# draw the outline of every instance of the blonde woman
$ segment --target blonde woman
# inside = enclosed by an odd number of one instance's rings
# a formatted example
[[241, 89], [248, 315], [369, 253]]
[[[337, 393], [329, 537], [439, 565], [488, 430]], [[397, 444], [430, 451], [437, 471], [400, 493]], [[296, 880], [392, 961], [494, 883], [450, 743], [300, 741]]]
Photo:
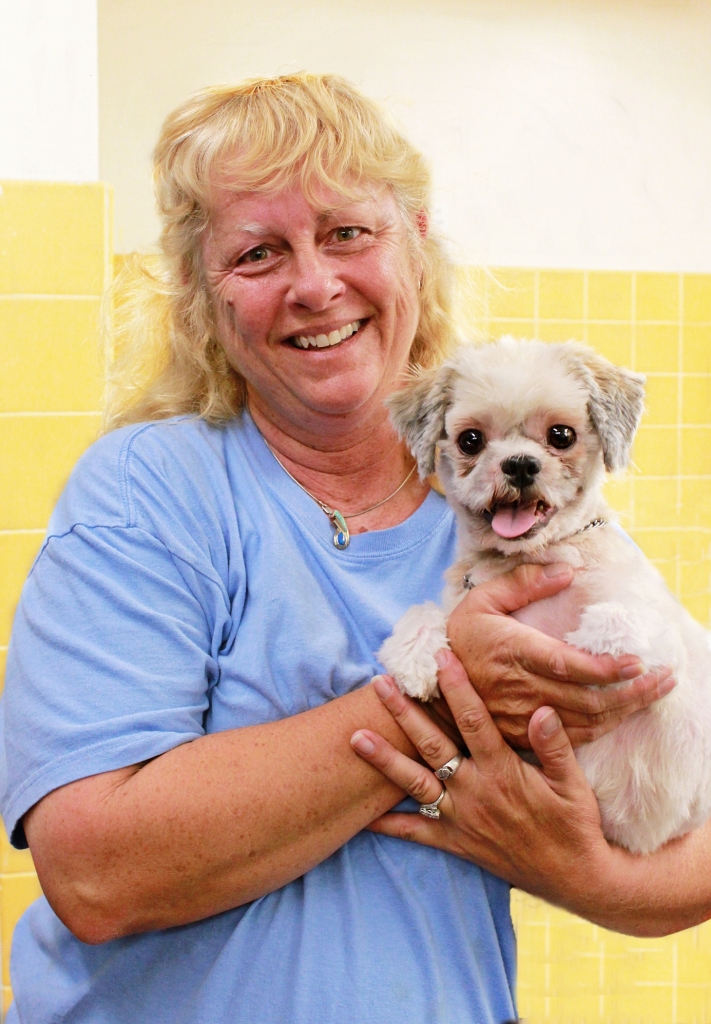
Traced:
[[[16, 846], [30, 845], [45, 894], [17, 925], [12, 960], [13, 1022], [255, 1024], [417, 1024], [504, 1021], [514, 1017], [514, 955], [507, 882], [450, 853], [376, 834], [366, 827], [401, 800], [404, 792], [352, 751], [349, 737], [364, 726], [409, 756], [416, 751], [379, 699], [375, 651], [407, 605], [437, 596], [454, 546], [454, 521], [442, 498], [415, 475], [411, 458], [391, 428], [383, 402], [413, 363], [432, 365], [450, 344], [446, 263], [428, 228], [429, 177], [422, 159], [373, 104], [338, 77], [303, 74], [204, 91], [168, 117], [156, 150], [155, 184], [164, 224], [161, 256], [118, 304], [105, 436], [81, 459], [52, 518], [45, 544], [24, 589], [9, 656], [6, 695], [4, 817]], [[509, 622], [494, 635], [480, 613], [473, 632], [461, 605], [466, 666], [508, 740], [526, 745], [526, 721], [542, 702], [557, 708], [574, 741], [600, 732], [660, 694], [663, 684], [633, 659], [593, 659]], [[569, 580], [532, 571], [491, 594], [495, 612], [558, 591]], [[556, 849], [552, 826], [529, 855], [537, 867], [544, 849]], [[610, 682], [633, 679], [624, 689], [587, 691], [578, 682]]]

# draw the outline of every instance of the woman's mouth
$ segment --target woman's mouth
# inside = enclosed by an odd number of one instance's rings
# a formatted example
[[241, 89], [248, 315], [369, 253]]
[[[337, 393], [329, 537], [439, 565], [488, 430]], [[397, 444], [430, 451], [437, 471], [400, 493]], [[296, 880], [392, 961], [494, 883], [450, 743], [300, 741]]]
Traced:
[[355, 334], [366, 321], [362, 320], [356, 320], [346, 324], [339, 329], [335, 329], [328, 333], [321, 333], [314, 335], [299, 335], [292, 336], [288, 339], [297, 347], [302, 349], [317, 348], [322, 349], [335, 347]]

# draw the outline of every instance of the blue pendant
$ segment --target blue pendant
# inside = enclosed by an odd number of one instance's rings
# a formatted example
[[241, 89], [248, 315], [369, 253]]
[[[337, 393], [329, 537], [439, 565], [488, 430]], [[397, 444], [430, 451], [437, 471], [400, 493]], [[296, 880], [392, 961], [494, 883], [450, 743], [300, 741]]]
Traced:
[[343, 550], [347, 548], [350, 542], [350, 536], [347, 524], [341, 513], [334, 509], [330, 514], [331, 521], [335, 529], [333, 540], [334, 546], [339, 550]]

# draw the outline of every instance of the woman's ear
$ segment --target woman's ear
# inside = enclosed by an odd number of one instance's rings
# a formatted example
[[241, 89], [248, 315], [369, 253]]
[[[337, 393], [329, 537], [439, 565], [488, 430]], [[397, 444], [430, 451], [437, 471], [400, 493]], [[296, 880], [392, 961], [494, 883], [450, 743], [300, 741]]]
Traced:
[[429, 216], [427, 212], [424, 208], [420, 208], [416, 217], [416, 224], [418, 232], [422, 240], [424, 240], [428, 237], [429, 229]]
[[403, 388], [391, 395], [386, 401], [394, 425], [399, 435], [405, 442], [417, 462], [420, 477], [423, 481], [434, 472], [436, 444], [444, 434], [444, 420], [451, 398], [451, 384], [455, 370], [447, 364], [429, 370], [417, 370]]

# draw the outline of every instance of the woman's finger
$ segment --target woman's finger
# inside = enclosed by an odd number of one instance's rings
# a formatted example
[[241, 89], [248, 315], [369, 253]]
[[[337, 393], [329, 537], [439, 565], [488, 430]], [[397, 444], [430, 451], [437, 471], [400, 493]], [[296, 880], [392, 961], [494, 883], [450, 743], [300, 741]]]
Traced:
[[570, 724], [582, 725], [601, 724], [612, 716], [620, 717], [647, 706], [671, 691], [676, 684], [671, 668], [659, 667], [626, 684], [615, 687], [596, 688], [569, 682], [557, 683], [541, 677], [533, 677], [538, 684], [539, 706], [541, 702], [569, 712], [571, 716]]
[[587, 784], [581, 768], [578, 764], [571, 744], [560, 718], [554, 709], [549, 707], [542, 707], [535, 712], [529, 724], [529, 738], [533, 749], [539, 760], [544, 777], [554, 791], [560, 795], [572, 798], [582, 789], [587, 789]]
[[395, 812], [386, 814], [375, 820], [367, 827], [370, 831], [407, 841], [443, 849], [447, 848], [442, 826], [443, 822], [432, 821], [419, 814]]
[[439, 667], [438, 680], [439, 686], [453, 714], [458, 727], [471, 755], [474, 763], [478, 768], [495, 761], [499, 762], [502, 756], [514, 756], [493, 721], [484, 703], [474, 689], [461, 663], [451, 651], [441, 650], [436, 656]]
[[421, 706], [401, 693], [390, 676], [382, 675], [373, 678], [372, 683], [375, 690], [382, 702], [430, 767], [437, 770], [454, 756], [459, 750], [452, 740], [435, 724], [427, 713]]
[[[376, 768], [402, 790], [421, 804], [430, 804], [437, 800], [443, 792], [443, 784], [425, 767], [398, 751], [379, 735], [369, 730], [362, 729], [353, 734], [350, 741], [353, 749], [365, 760]], [[444, 809], [443, 805], [449, 799], [446, 794], [439, 807], [441, 813]]]

